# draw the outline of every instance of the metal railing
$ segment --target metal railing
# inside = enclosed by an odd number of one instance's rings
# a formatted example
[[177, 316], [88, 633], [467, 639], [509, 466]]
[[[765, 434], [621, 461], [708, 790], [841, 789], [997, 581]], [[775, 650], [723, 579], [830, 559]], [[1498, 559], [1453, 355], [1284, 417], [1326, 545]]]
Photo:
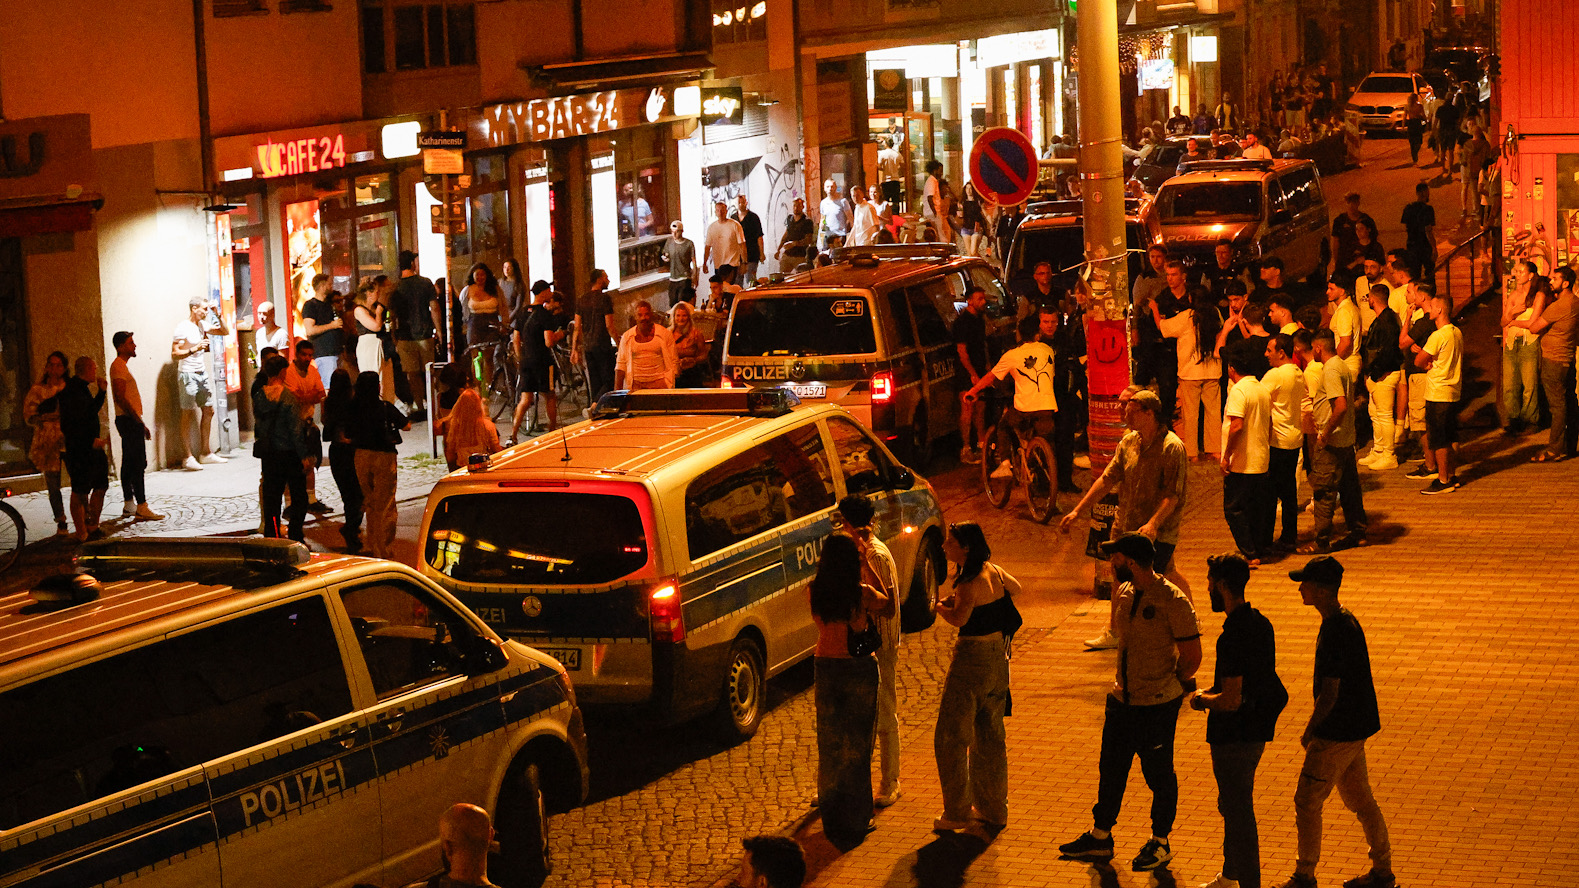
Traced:
[[1433, 279], [1437, 293], [1452, 297], [1455, 315], [1470, 302], [1488, 290], [1499, 286], [1503, 275], [1500, 239], [1500, 228], [1494, 226], [1484, 228], [1443, 256], [1439, 258], [1433, 270]]

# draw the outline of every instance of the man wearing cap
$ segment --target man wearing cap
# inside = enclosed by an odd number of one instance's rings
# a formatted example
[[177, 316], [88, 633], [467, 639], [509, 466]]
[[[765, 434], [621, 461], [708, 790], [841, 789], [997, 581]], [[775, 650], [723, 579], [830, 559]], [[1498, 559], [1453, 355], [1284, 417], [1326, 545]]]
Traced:
[[1099, 545], [1100, 552], [1108, 558], [1120, 583], [1113, 597], [1111, 628], [1118, 640], [1117, 679], [1107, 697], [1099, 763], [1098, 799], [1093, 809], [1093, 828], [1059, 849], [1065, 859], [1106, 862], [1114, 856], [1114, 841], [1109, 831], [1117, 822], [1132, 762], [1138, 755], [1145, 780], [1154, 797], [1151, 808], [1152, 835], [1131, 863], [1135, 872], [1155, 870], [1172, 858], [1169, 838], [1178, 805], [1178, 782], [1173, 763], [1173, 748], [1178, 712], [1185, 693], [1195, 689], [1194, 677], [1202, 658], [1199, 627], [1192, 603], [1182, 590], [1153, 571], [1156, 549], [1150, 536], [1133, 531]]
[[1315, 654], [1314, 710], [1300, 740], [1306, 752], [1295, 796], [1298, 854], [1295, 873], [1279, 888], [1314, 888], [1321, 847], [1322, 806], [1335, 787], [1346, 806], [1356, 814], [1367, 841], [1372, 867], [1367, 873], [1344, 882], [1344, 888], [1391, 888], [1395, 885], [1387, 826], [1369, 783], [1364, 745], [1366, 739], [1380, 731], [1379, 712], [1364, 632], [1356, 617], [1338, 601], [1343, 572], [1342, 564], [1330, 556], [1318, 556], [1288, 575], [1299, 584], [1303, 604], [1314, 607], [1322, 617]]
[[[1188, 596], [1191, 589], [1174, 562], [1173, 553], [1179, 539], [1184, 509], [1188, 459], [1183, 441], [1164, 424], [1162, 402], [1155, 393], [1132, 385], [1120, 397], [1126, 424], [1131, 430], [1121, 439], [1108, 466], [1075, 507], [1060, 520], [1060, 531], [1068, 533], [1077, 517], [1116, 488], [1119, 500], [1112, 533], [1114, 538], [1133, 530], [1154, 541], [1154, 568]], [[1101, 636], [1084, 642], [1090, 649], [1116, 648], [1118, 640], [1109, 628]], [[1116, 599], [1110, 603], [1110, 611], [1116, 608]]]
[[1276, 671], [1275, 634], [1271, 623], [1244, 599], [1250, 574], [1248, 561], [1235, 552], [1208, 558], [1208, 590], [1213, 611], [1226, 614], [1217, 644], [1213, 686], [1191, 698], [1191, 708], [1208, 713], [1206, 735], [1218, 789], [1218, 807], [1224, 821], [1223, 868], [1217, 878], [1201, 888], [1261, 888], [1259, 844], [1254, 805], [1254, 776], [1267, 743], [1273, 739], [1276, 720], [1288, 701], [1288, 694]]

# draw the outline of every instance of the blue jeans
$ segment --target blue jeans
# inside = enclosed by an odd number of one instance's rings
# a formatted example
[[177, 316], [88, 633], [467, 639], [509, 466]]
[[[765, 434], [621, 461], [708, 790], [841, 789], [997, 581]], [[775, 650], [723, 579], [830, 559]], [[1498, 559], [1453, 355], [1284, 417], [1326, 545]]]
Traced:
[[1539, 341], [1523, 341], [1515, 339], [1505, 339], [1502, 351], [1502, 396], [1507, 425], [1533, 427], [1538, 423], [1537, 393], [1539, 389], [1538, 372]]

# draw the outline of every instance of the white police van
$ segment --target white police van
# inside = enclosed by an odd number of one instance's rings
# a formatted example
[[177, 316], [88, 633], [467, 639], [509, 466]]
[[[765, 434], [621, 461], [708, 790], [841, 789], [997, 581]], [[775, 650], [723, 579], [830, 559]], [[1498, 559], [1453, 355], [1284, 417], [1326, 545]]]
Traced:
[[591, 420], [503, 451], [487, 463], [443, 477], [430, 494], [421, 533], [423, 572], [443, 585], [498, 631], [559, 658], [571, 672], [583, 703], [641, 707], [667, 723], [715, 712], [722, 732], [733, 740], [751, 736], [762, 717], [765, 680], [811, 655], [817, 636], [804, 590], [814, 572], [839, 499], [849, 493], [868, 494], [876, 507], [875, 531], [890, 546], [899, 569], [903, 619], [912, 628], [929, 621], [938, 578], [943, 574], [941, 507], [929, 484], [898, 463], [872, 433], [835, 404], [803, 405], [785, 388], [612, 392], [596, 406]]
[[503, 885], [529, 884], [547, 870], [547, 812], [579, 805], [586, 788], [585, 734], [571, 682], [557, 662], [522, 645], [502, 640], [449, 595], [402, 564], [341, 556], [314, 556], [288, 540], [113, 540], [85, 546], [77, 560], [83, 574], [51, 578], [32, 592], [0, 597], [0, 886], [83, 888], [131, 881], [154, 886], [301, 886], [400, 885], [440, 871], [436, 826], [442, 812], [457, 802], [479, 803], [495, 814], [501, 847], [495, 878]]

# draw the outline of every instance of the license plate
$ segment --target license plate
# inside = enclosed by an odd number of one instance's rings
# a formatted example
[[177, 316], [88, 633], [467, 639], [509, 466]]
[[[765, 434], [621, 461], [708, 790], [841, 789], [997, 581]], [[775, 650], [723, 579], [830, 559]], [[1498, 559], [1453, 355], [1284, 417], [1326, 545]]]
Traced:
[[793, 384], [788, 387], [797, 398], [806, 399], [818, 399], [825, 398], [827, 394], [827, 385], [819, 383], [810, 384]]
[[580, 671], [581, 650], [574, 648], [569, 649], [559, 648], [538, 648], [541, 652], [556, 659], [569, 671]]

